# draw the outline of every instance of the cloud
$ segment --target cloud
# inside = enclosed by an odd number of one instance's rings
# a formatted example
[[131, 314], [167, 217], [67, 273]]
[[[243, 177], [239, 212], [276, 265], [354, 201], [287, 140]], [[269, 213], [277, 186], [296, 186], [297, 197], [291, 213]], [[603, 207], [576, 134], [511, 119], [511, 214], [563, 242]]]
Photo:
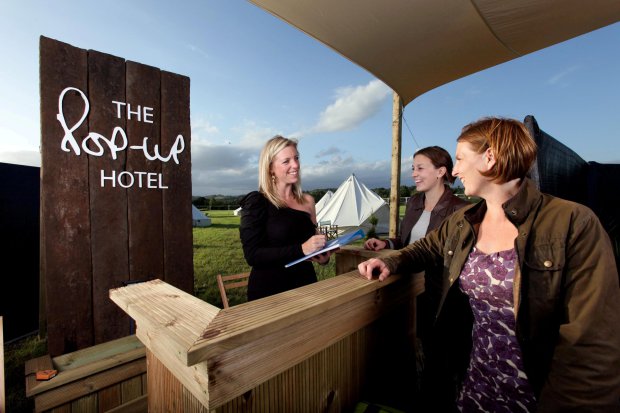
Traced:
[[367, 85], [354, 87], [344, 87], [336, 90], [336, 100], [332, 103], [321, 113], [318, 121], [312, 130], [314, 132], [331, 132], [349, 130], [356, 127], [379, 111], [382, 104], [389, 95], [391, 90], [383, 83], [378, 80], [372, 80]]
[[209, 55], [203, 50], [197, 46], [193, 44], [186, 44], [188, 45], [184, 46], [192, 52], [199, 54], [204, 57], [208, 59], [209, 57]]
[[318, 152], [315, 156], [317, 158], [322, 158], [328, 156], [336, 155], [341, 153], [343, 152], [341, 149], [334, 146], [330, 146], [330, 147], [324, 149]]
[[579, 68], [579, 66], [572, 66], [556, 74], [550, 78], [548, 79], [547, 83], [551, 85], [556, 85], [564, 87], [568, 85], [568, 84], [565, 80], [563, 83], [563, 79], [571, 73], [577, 71]]
[[211, 140], [215, 139], [219, 139], [219, 131], [217, 127], [212, 124], [207, 120], [200, 118], [199, 119], [191, 121], [192, 141], [195, 142], [203, 142], [207, 143]]
[[41, 163], [41, 155], [38, 151], [25, 150], [21, 151], [4, 151], [0, 152], [0, 162], [21, 165], [33, 166], [40, 167]]

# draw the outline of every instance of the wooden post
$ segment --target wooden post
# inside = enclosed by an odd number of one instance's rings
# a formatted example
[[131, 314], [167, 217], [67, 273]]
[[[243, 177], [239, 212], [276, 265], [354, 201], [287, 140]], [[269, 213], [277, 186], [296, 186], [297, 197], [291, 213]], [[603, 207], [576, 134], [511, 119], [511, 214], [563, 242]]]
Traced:
[[47, 324], [48, 350], [53, 357], [128, 335], [131, 331], [130, 319], [109, 300], [108, 291], [127, 283], [159, 278], [187, 292], [193, 293], [193, 272], [191, 210], [191, 143], [189, 78], [118, 57], [91, 50], [85, 50], [41, 36], [40, 49], [41, 108], [41, 285], [44, 289], [45, 315], [39, 318]]
[[399, 206], [400, 174], [401, 149], [402, 143], [402, 100], [398, 94], [394, 92], [393, 97], [392, 139], [392, 153], [391, 176], [390, 205], [390, 213], [389, 238], [397, 238], [399, 222]]

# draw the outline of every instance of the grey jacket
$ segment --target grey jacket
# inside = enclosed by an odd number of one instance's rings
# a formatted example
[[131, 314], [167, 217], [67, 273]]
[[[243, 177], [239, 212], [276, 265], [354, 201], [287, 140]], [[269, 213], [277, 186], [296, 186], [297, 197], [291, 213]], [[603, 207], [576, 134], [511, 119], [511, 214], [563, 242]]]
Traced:
[[[530, 180], [525, 179], [518, 193], [503, 205], [505, 213], [518, 230], [515, 246], [518, 257], [518, 265], [514, 282], [514, 302], [516, 318], [516, 334], [522, 349], [525, 370], [537, 396], [539, 412], [613, 412], [620, 411], [620, 290], [617, 270], [609, 238], [595, 214], [585, 206], [541, 193]], [[461, 209], [445, 220], [438, 229], [384, 260], [392, 273], [407, 274], [420, 271], [438, 260], [443, 262], [442, 281], [431, 285], [441, 285], [441, 299], [438, 316], [455, 295], [449, 291], [459, 289], [458, 277], [469, 253], [476, 242], [476, 230], [486, 210], [486, 203], [482, 201], [472, 206]], [[454, 349], [467, 348], [471, 343], [454, 342]]]

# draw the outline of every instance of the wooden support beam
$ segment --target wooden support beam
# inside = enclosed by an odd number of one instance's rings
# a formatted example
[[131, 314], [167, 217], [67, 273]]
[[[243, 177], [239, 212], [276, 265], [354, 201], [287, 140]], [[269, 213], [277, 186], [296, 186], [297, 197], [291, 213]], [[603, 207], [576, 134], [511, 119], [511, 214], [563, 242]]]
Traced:
[[392, 135], [392, 152], [391, 175], [390, 204], [390, 211], [389, 238], [395, 238], [398, 234], [399, 218], [400, 172], [401, 153], [402, 141], [402, 111], [403, 107], [402, 100], [399, 95], [394, 92], [393, 97]]

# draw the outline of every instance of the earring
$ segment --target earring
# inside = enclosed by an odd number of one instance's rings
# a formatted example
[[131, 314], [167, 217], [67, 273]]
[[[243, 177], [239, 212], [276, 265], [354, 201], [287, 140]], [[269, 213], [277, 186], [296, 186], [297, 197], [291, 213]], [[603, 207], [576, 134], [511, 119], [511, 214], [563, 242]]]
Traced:
[[276, 179], [275, 175], [271, 175], [272, 184], [275, 184], [276, 183]]

